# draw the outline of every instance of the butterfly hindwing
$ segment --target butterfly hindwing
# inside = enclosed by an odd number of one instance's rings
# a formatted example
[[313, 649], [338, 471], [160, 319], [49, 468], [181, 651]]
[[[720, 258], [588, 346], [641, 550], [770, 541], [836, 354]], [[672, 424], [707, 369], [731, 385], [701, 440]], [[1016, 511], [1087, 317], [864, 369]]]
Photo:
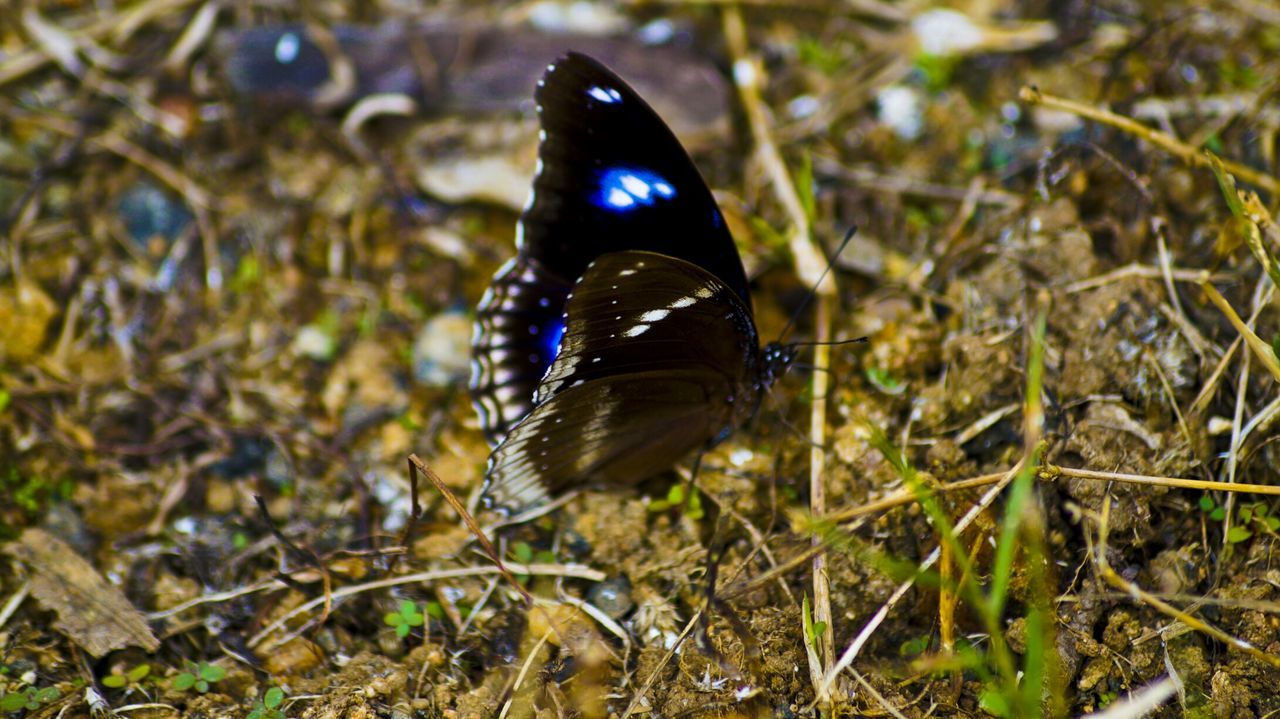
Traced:
[[511, 427], [533, 408], [535, 391], [541, 378], [554, 359], [564, 330], [563, 305], [571, 286], [545, 271], [536, 262], [524, 257], [516, 257], [500, 271], [479, 304], [472, 342], [472, 364], [471, 391], [482, 427], [491, 443], [497, 444]]
[[759, 397], [756, 332], [748, 310], [725, 284], [696, 265], [671, 257], [645, 252], [619, 252], [601, 256], [587, 269], [568, 302], [561, 350], [539, 386], [535, 409], [512, 430], [492, 454], [486, 476], [486, 494], [495, 506], [519, 510], [578, 483], [632, 484], [674, 464], [692, 450], [705, 445], [749, 415]]

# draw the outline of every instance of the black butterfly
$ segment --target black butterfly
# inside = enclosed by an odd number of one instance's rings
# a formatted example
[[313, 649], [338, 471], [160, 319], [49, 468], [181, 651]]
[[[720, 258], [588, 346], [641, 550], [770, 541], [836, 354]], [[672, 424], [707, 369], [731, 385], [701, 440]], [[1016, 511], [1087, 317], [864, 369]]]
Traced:
[[494, 506], [518, 511], [571, 487], [589, 483], [631, 485], [673, 465], [692, 450], [718, 442], [755, 412], [764, 390], [795, 355], [792, 347], [759, 346], [745, 273], [739, 255], [709, 189], [676, 138], [651, 108], [615, 74], [587, 56], [571, 53], [548, 68], [535, 93], [541, 127], [538, 168], [531, 195], [516, 230], [517, 256], [500, 269], [479, 305], [473, 344], [472, 394], [487, 437], [495, 444], [486, 473], [485, 497]]

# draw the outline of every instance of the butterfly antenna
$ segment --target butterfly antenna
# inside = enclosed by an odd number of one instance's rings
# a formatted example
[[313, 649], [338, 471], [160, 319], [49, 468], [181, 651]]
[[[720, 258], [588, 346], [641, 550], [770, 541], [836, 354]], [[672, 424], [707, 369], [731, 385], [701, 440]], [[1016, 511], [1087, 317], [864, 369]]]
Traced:
[[829, 256], [826, 266], [814, 284], [810, 289], [801, 305], [795, 310], [779, 336], [779, 343], [783, 340], [793, 328], [801, 314], [812, 300], [822, 282], [832, 269], [836, 260], [840, 257], [846, 247], [855, 235], [858, 229], [856, 225], [851, 225], [833, 255]]

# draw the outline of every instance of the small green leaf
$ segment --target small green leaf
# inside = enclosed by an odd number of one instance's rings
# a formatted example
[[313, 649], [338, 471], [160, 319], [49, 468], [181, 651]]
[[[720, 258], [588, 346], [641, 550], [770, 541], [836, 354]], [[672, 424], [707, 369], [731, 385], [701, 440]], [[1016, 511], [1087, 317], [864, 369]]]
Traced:
[[196, 690], [200, 693], [205, 693], [209, 691], [210, 686], [209, 682], [203, 679], [196, 679], [195, 686]]
[[1214, 521], [1223, 521], [1226, 515], [1225, 508], [1220, 506], [1214, 509], [1210, 514], [1210, 519]]
[[1239, 511], [1239, 515], [1241, 522], [1246, 523], [1250, 522], [1252, 520], [1253, 514], [1252, 508], [1248, 506], [1242, 506]]
[[404, 623], [404, 619], [401, 614], [397, 613], [389, 612], [384, 615], [384, 623], [393, 627], [397, 627]]
[[130, 682], [137, 682], [149, 675], [151, 669], [149, 664], [144, 663], [136, 666], [126, 674], [127, 677]]
[[445, 617], [442, 605], [436, 601], [431, 601], [426, 604], [425, 610], [427, 615], [436, 620], [441, 620]]
[[1268, 529], [1274, 532], [1280, 529], [1280, 518], [1273, 516], [1269, 516], [1265, 518], [1265, 523]]
[[9, 693], [0, 698], [0, 711], [7, 713], [12, 712], [25, 707], [29, 696], [25, 693]]
[[1199, 504], [1200, 509], [1205, 512], [1211, 512], [1216, 506], [1213, 499], [1210, 495], [1206, 494], [1200, 497]]
[[192, 674], [188, 672], [184, 672], [177, 675], [172, 682], [172, 687], [179, 691], [185, 691], [193, 687], [196, 681], [196, 677]]
[[395, 630], [397, 637], [402, 639], [408, 636], [411, 630], [409, 625], [407, 622], [396, 625]]
[[888, 371], [877, 367], [866, 367], [865, 374], [868, 380], [877, 390], [886, 395], [895, 396], [903, 393], [906, 389], [906, 384], [891, 376]]
[[983, 691], [979, 700], [979, 708], [997, 717], [1005, 717], [1010, 716], [1010, 704], [1007, 698], [997, 690], [989, 688]]
[[253, 709], [246, 715], [246, 719], [262, 719], [265, 709], [259, 707]]
[[281, 705], [285, 697], [284, 691], [278, 687], [270, 687], [264, 695], [263, 702], [264, 706], [268, 708], [273, 709]]
[[914, 638], [902, 643], [899, 647], [899, 655], [906, 657], [916, 656], [921, 654], [929, 647], [929, 637], [925, 636]]
[[684, 486], [682, 482], [678, 482], [670, 488], [666, 500], [672, 505], [683, 503], [685, 496]]
[[685, 511], [685, 516], [692, 520], [696, 521], [702, 519], [705, 515], [700, 495], [695, 486], [691, 493]]
[[816, 621], [812, 623], [812, 631], [815, 641], [821, 639], [827, 629], [827, 623], [824, 621]]
[[202, 663], [200, 669], [200, 674], [201, 678], [210, 683], [219, 681], [226, 676], [226, 670], [220, 666], [206, 663]]
[[56, 687], [51, 686], [37, 690], [32, 697], [38, 703], [43, 704], [51, 702], [57, 699], [61, 696], [61, 691]]
[[102, 679], [101, 682], [104, 687], [111, 688], [121, 688], [126, 685], [127, 681], [124, 675], [116, 674], [112, 674]]
[[11, 401], [11, 394], [8, 390], [0, 389], [0, 413], [3, 413], [8, 407]]
[[1226, 539], [1228, 543], [1233, 544], [1243, 542], [1251, 537], [1252, 533], [1245, 527], [1237, 525], [1230, 528], [1227, 534]]
[[516, 542], [512, 548], [513, 554], [517, 561], [523, 564], [527, 564], [533, 559], [533, 550], [529, 544], [525, 542]]

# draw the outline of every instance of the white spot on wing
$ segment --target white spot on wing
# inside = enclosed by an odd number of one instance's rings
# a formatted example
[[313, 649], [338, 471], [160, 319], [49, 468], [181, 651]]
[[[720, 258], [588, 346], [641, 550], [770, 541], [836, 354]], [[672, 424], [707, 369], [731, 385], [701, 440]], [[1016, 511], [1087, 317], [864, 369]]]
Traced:
[[628, 329], [624, 334], [625, 337], [637, 337], [650, 329], [650, 325], [646, 324], [638, 324]]
[[630, 207], [636, 203], [633, 197], [623, 190], [619, 188], [612, 188], [606, 198], [606, 202], [613, 207], [621, 209]]
[[607, 88], [599, 86], [593, 86], [586, 92], [593, 98], [603, 103], [612, 104], [620, 102], [622, 98], [619, 92], [613, 88]]

